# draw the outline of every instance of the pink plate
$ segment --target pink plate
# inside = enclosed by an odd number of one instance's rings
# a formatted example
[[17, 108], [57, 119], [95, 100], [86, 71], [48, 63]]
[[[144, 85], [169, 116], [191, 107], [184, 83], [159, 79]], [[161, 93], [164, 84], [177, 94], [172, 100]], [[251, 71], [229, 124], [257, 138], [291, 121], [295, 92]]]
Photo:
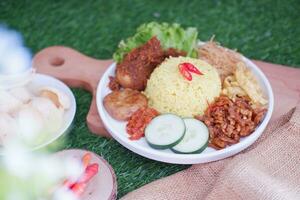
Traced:
[[92, 155], [91, 163], [98, 163], [99, 165], [99, 172], [89, 183], [85, 191], [81, 197], [81, 200], [115, 200], [117, 195], [117, 184], [116, 177], [114, 171], [111, 166], [110, 166], [106, 160], [96, 154], [95, 153], [84, 150], [76, 149], [72, 149], [68, 150], [64, 150], [56, 153], [55, 155], [59, 158], [63, 158], [70, 157], [81, 160], [82, 156], [86, 153], [91, 153]]

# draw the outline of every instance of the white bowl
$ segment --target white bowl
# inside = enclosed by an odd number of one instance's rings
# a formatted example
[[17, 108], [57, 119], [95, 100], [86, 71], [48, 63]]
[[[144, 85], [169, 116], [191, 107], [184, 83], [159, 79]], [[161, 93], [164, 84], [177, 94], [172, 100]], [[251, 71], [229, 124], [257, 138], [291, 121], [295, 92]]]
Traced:
[[[29, 150], [35, 150], [40, 149], [47, 146], [55, 141], [63, 135], [68, 132], [68, 131], [72, 124], [73, 120], [75, 116], [76, 108], [76, 101], [74, 96], [72, 92], [69, 87], [59, 80], [47, 75], [39, 74], [34, 74], [32, 79], [30, 83], [28, 83], [27, 87], [34, 91], [38, 89], [38, 88], [47, 87], [53, 87], [61, 91], [66, 94], [69, 98], [70, 102], [70, 109], [66, 110], [63, 117], [63, 121], [62, 125], [59, 130], [52, 134], [46, 139], [42, 142], [31, 147], [29, 147]], [[4, 153], [0, 150], [0, 155]]]
[[205, 163], [218, 160], [223, 159], [236, 154], [245, 149], [255, 142], [263, 132], [267, 125], [272, 115], [274, 103], [274, 98], [271, 86], [268, 80], [261, 70], [252, 62], [248, 59], [244, 58], [247, 65], [257, 78], [269, 102], [267, 112], [263, 120], [252, 134], [241, 139], [239, 143], [232, 145], [220, 150], [216, 150], [209, 147], [199, 154], [177, 154], [169, 150], [157, 150], [150, 147], [144, 138], [139, 139], [141, 140], [135, 141], [129, 140], [125, 127], [126, 127], [126, 122], [121, 122], [114, 119], [107, 113], [103, 105], [103, 100], [106, 95], [112, 91], [108, 88], [109, 76], [114, 76], [115, 72], [116, 64], [114, 63], [109, 67], [102, 77], [98, 85], [97, 92], [97, 100], [96, 100], [99, 113], [106, 128], [112, 136], [115, 139], [126, 148], [142, 156], [158, 161], [177, 164], [188, 164]]

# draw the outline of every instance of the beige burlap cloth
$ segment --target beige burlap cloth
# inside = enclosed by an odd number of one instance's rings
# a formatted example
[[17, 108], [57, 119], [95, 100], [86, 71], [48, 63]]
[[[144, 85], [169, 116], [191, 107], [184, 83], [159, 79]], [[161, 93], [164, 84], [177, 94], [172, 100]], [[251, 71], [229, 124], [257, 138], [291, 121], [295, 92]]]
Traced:
[[245, 199], [249, 200], [254, 199], [284, 199], [293, 200], [300, 199], [300, 106], [298, 106], [276, 120], [270, 123], [265, 131], [255, 144], [246, 150], [233, 157], [219, 161], [203, 164], [194, 165], [186, 170], [148, 184], [139, 189], [127, 194], [122, 200], [134, 199], [141, 200], [148, 200], [153, 199], [157, 200], [164, 199], [176, 200], [227, 199]]

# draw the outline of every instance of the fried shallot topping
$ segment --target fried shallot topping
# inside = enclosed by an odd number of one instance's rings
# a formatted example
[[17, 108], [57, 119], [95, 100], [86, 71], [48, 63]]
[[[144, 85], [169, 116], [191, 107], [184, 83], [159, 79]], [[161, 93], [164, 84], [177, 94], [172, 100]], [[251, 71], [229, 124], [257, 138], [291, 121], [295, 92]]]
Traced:
[[244, 137], [250, 135], [254, 131], [256, 127], [264, 117], [266, 109], [262, 108], [254, 109], [251, 107], [250, 100], [246, 97], [237, 97], [234, 101], [226, 96], [220, 96], [212, 105], [211, 103], [203, 116], [197, 116], [196, 118], [204, 122], [208, 126], [210, 134], [209, 146], [216, 149], [220, 149], [224, 148], [228, 145], [231, 145], [239, 142], [240, 137]]
[[233, 74], [235, 72], [237, 64], [241, 62], [243, 62], [242, 57], [238, 52], [229, 49], [221, 46], [217, 44], [217, 43], [213, 41], [209, 41], [200, 47], [198, 51], [199, 58], [205, 61], [217, 69], [222, 81], [228, 76]]

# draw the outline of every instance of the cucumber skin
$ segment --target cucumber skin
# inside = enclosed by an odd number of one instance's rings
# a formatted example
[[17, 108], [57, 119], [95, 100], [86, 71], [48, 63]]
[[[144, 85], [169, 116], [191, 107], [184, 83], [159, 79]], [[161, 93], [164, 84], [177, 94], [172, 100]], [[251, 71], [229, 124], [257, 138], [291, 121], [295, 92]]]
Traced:
[[[181, 138], [177, 141], [171, 144], [167, 145], [157, 145], [153, 144], [147, 140], [147, 139], [146, 135], [145, 138], [149, 146], [155, 149], [162, 150], [169, 149], [178, 144], [180, 143], [178, 142], [181, 142], [185, 135], [186, 130], [186, 126], [184, 129], [184, 133]], [[170, 115], [174, 115], [176, 114], [168, 113], [165, 113], [163, 114], [157, 116], [172, 114]], [[184, 119], [179, 116], [178, 117], [179, 117], [183, 120]], [[145, 132], [147, 128], [148, 127], [146, 127]], [[152, 120], [155, 119], [154, 117]]]
[[209, 140], [208, 140], [205, 145], [204, 145], [199, 149], [195, 151], [191, 152], [181, 152], [176, 150], [172, 148], [170, 148], [172, 152], [173, 150], [174, 153], [181, 154], [198, 154], [205, 150], [208, 146]]
[[162, 150], [171, 148], [176, 145], [180, 143], [184, 137], [185, 136], [185, 132], [186, 128], [185, 127], [184, 133], [181, 137], [180, 139], [179, 139], [175, 142], [171, 144], [167, 145], [155, 145], [148, 141], [146, 137], [145, 138], [150, 147], [153, 147], [151, 148]]

